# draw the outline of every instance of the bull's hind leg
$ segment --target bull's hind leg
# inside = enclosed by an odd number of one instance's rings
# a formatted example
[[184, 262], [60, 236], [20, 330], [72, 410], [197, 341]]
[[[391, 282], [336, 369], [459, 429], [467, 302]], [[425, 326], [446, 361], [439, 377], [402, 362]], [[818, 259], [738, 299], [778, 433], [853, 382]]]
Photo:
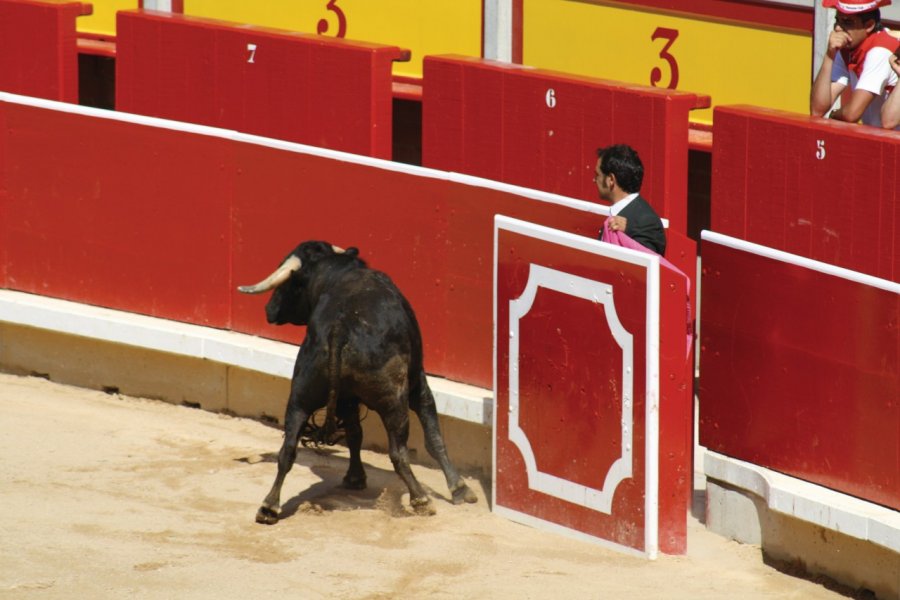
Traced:
[[346, 440], [350, 455], [350, 462], [348, 470], [343, 480], [344, 487], [351, 489], [366, 489], [366, 474], [361, 459], [361, 450], [363, 435], [359, 417], [359, 406], [357, 400], [346, 403], [340, 403], [338, 407], [338, 418], [343, 421], [346, 434]]
[[389, 455], [395, 470], [407, 486], [410, 493], [410, 505], [417, 514], [426, 516], [435, 514], [431, 500], [412, 472], [410, 465], [407, 443], [409, 434], [409, 417], [406, 409], [394, 404], [396, 408], [385, 414], [381, 414], [387, 433], [389, 444]]
[[426, 447], [432, 458], [438, 462], [445, 476], [454, 504], [469, 503], [474, 503], [478, 500], [475, 494], [462, 479], [451, 462], [449, 458], [439, 426], [438, 416], [433, 396], [423, 371], [419, 378], [418, 386], [414, 386], [411, 396], [411, 407], [417, 415], [422, 425]]
[[307, 419], [308, 413], [299, 407], [290, 407], [287, 411], [285, 421], [285, 431], [283, 444], [279, 453], [277, 474], [273, 485], [256, 514], [256, 522], [264, 524], [273, 524], [277, 522], [280, 514], [280, 498], [281, 490], [285, 477], [292, 467], [296, 458], [300, 429]]

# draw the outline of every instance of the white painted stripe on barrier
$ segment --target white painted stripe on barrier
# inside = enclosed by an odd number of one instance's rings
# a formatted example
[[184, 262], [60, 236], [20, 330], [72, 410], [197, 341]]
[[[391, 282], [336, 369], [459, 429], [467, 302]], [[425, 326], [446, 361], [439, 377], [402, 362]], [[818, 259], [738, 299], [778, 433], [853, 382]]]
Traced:
[[659, 364], [660, 344], [660, 269], [659, 260], [654, 256], [647, 269], [646, 293], [647, 297], [646, 318], [646, 387], [645, 446], [646, 450], [645, 469], [645, 510], [647, 515], [645, 533], [645, 544], [649, 558], [656, 558], [659, 548], [659, 451], [660, 443], [659, 438], [660, 368]]
[[[104, 110], [67, 103], [0, 92], [0, 101], [49, 110], [170, 130], [218, 138], [350, 163], [427, 178], [445, 180], [472, 186], [500, 191], [548, 203], [560, 205], [594, 214], [609, 215], [609, 207], [595, 203], [458, 173], [443, 171], [381, 159], [244, 133], [238, 131], [115, 111]], [[663, 219], [664, 225], [668, 227], [668, 219]]]
[[704, 456], [704, 470], [707, 478], [717, 480], [747, 491], [763, 499], [771, 510], [862, 540], [882, 546], [896, 552], [900, 552], [900, 512], [811, 483], [776, 472], [757, 465], [729, 457], [707, 450]]
[[700, 239], [781, 262], [794, 265], [869, 286], [900, 294], [900, 283], [891, 281], [804, 257], [707, 230], [703, 230]]
[[[294, 345], [240, 333], [178, 322], [95, 306], [7, 290], [0, 290], [0, 321], [144, 349], [208, 360], [284, 378], [291, 378], [298, 347]], [[428, 380], [433, 392], [439, 413], [444, 415], [483, 425], [492, 424], [493, 404], [493, 391], [432, 376]]]

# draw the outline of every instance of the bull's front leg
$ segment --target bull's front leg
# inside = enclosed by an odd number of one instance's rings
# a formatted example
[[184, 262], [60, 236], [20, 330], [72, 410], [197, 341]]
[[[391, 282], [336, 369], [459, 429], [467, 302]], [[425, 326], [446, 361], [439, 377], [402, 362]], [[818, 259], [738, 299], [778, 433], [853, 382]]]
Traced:
[[278, 520], [280, 513], [280, 498], [282, 486], [286, 476], [292, 467], [296, 458], [297, 448], [301, 428], [308, 417], [308, 413], [291, 402], [287, 411], [285, 421], [285, 431], [283, 444], [279, 453], [277, 474], [273, 485], [256, 514], [256, 522], [263, 524], [275, 524]]

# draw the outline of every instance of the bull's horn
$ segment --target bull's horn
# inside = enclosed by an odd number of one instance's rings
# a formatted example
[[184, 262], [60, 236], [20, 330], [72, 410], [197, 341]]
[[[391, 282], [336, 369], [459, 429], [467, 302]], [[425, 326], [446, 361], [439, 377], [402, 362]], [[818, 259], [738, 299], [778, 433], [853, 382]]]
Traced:
[[265, 292], [277, 287], [284, 283], [288, 278], [292, 272], [298, 270], [301, 266], [301, 260], [297, 257], [292, 255], [285, 260], [274, 272], [265, 279], [255, 285], [249, 286], [239, 286], [238, 290], [243, 293], [252, 294], [257, 294]]
[[337, 254], [342, 254], [346, 252], [346, 250], [338, 246], [332, 245], [332, 250]]

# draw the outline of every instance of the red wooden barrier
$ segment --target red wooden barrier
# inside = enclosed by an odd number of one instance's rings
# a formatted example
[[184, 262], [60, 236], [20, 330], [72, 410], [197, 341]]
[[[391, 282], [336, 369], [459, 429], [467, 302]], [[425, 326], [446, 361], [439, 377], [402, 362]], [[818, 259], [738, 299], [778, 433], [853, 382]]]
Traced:
[[[0, 134], [0, 188], [7, 191], [0, 199], [0, 239], [5, 239], [8, 288], [295, 341], [301, 336], [295, 328], [275, 328], [265, 323], [262, 298], [238, 295], [233, 286], [255, 281], [269, 272], [300, 240], [325, 239], [342, 246], [357, 246], [374, 267], [387, 271], [407, 294], [419, 315], [426, 346], [426, 368], [433, 373], [489, 388], [492, 382], [492, 252], [494, 215], [503, 214], [594, 238], [604, 218], [599, 206], [573, 201], [543, 199], [541, 194], [450, 180], [442, 173], [347, 156], [340, 160], [270, 142], [235, 141], [236, 134], [203, 130], [199, 133], [178, 130], [192, 127], [115, 113], [96, 117], [33, 107], [10, 101], [0, 103], [0, 121], [7, 120]], [[676, 231], [669, 237], [691, 247]]]
[[900, 180], [900, 135], [875, 129], [778, 111], [739, 106], [717, 108], [715, 113], [712, 186], [712, 229], [717, 232], [809, 258], [894, 281], [900, 281], [900, 214], [897, 185]]
[[685, 279], [661, 267], [650, 256], [527, 223], [498, 216], [495, 249], [496, 270], [495, 289], [496, 364], [494, 496], [494, 510], [519, 521], [572, 531], [654, 556], [658, 550], [675, 555], [686, 552], [686, 518], [692, 485], [692, 364], [685, 352]]
[[121, 111], [163, 117], [389, 159], [392, 151], [392, 62], [408, 59], [409, 53], [394, 46], [385, 46], [159, 12], [134, 10], [117, 13], [116, 107]]
[[230, 145], [218, 138], [0, 102], [0, 123], [5, 121], [0, 140], [0, 188], [6, 191], [0, 197], [0, 236], [5, 252], [6, 288], [223, 328], [229, 322], [232, 293], [228, 260], [230, 249], [230, 200], [234, 170]]
[[709, 107], [710, 98], [700, 95], [625, 84], [473, 58], [446, 56], [425, 58], [423, 97], [423, 166], [460, 172], [599, 203], [593, 179], [597, 147], [626, 142], [638, 150], [645, 167], [643, 194], [670, 223], [673, 230], [687, 233], [687, 204], [688, 114], [692, 109]]
[[78, 103], [78, 57], [75, 20], [79, 16], [92, 14], [91, 4], [68, 0], [0, 0], [0, 91], [74, 103]]
[[704, 233], [703, 246], [700, 442], [712, 450], [900, 510], [900, 305], [900, 284], [879, 280], [759, 247], [735, 239]]

